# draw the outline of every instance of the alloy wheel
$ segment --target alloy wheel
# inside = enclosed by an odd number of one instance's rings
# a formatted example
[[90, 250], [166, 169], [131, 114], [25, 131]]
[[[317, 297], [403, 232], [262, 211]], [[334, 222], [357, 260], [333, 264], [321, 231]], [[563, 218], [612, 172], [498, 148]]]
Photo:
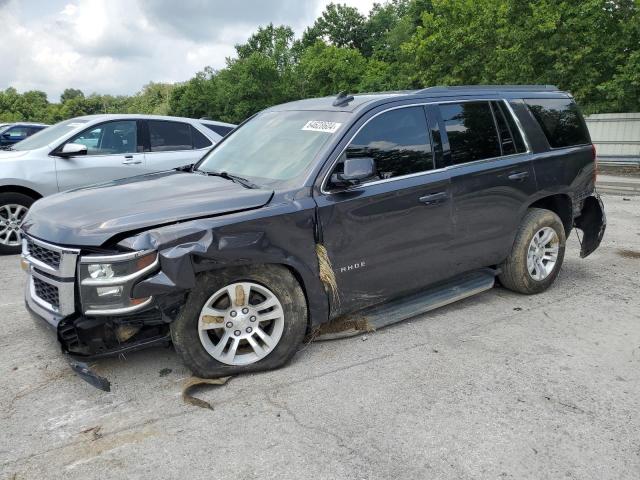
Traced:
[[544, 227], [538, 230], [531, 240], [527, 253], [527, 269], [531, 278], [537, 281], [541, 281], [548, 277], [553, 271], [557, 262], [560, 244], [559, 237], [553, 228], [549, 227]]
[[21, 236], [20, 227], [28, 211], [28, 208], [22, 205], [16, 204], [7, 204], [0, 207], [0, 244], [13, 247], [21, 245]]
[[236, 282], [218, 290], [207, 301], [201, 311], [198, 322], [198, 331], [201, 343], [207, 352], [216, 360], [228, 365], [247, 365], [259, 361], [274, 350], [281, 338], [284, 328], [284, 311], [282, 305], [274, 293], [264, 286], [250, 282]]

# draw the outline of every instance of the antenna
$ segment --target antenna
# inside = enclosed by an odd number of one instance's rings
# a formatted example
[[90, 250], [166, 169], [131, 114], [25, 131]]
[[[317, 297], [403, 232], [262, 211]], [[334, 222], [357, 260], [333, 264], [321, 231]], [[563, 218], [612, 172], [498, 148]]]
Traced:
[[351, 101], [355, 100], [353, 95], [347, 95], [347, 93], [343, 91], [337, 95], [337, 96], [332, 105], [336, 107], [342, 107], [348, 105]]

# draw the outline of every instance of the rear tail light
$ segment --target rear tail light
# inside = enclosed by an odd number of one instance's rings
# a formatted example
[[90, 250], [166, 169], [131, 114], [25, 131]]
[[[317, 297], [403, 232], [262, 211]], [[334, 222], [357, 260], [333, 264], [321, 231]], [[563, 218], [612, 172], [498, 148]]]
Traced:
[[597, 153], [596, 148], [594, 144], [591, 145], [592, 151], [592, 158], [594, 162], [594, 184], [597, 179], [598, 172], [598, 168]]

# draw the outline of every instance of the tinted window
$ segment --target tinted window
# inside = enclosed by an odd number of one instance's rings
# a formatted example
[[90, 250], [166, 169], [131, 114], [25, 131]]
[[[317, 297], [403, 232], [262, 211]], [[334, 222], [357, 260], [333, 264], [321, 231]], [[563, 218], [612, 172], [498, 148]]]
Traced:
[[148, 120], [150, 143], [150, 150], [153, 152], [158, 152], [184, 150], [191, 150], [193, 146], [191, 135], [191, 125], [180, 122]]
[[128, 120], [124, 121], [116, 121], [104, 123], [90, 128], [71, 138], [67, 143], [77, 143], [87, 146], [87, 155], [94, 155], [116, 154], [127, 153], [135, 153], [137, 150], [137, 124], [135, 120]]
[[499, 140], [489, 102], [464, 102], [462, 103], [444, 104], [440, 105], [440, 110], [445, 126], [450, 146], [452, 163], [457, 164], [501, 156]]
[[192, 130], [193, 146], [194, 149], [199, 149], [208, 147], [212, 145], [212, 142], [204, 135], [192, 126], [191, 125]]
[[234, 129], [234, 127], [222, 126], [221, 125], [203, 124], [205, 127], [224, 137], [225, 136]]
[[589, 136], [585, 123], [575, 103], [570, 99], [525, 99], [526, 103], [541, 127], [548, 140], [550, 145], [555, 148], [586, 144], [590, 143]]
[[345, 153], [347, 158], [370, 157], [375, 160], [379, 179], [385, 179], [429, 170], [433, 168], [433, 159], [425, 113], [422, 107], [408, 107], [388, 111], [372, 119], [355, 137], [347, 148]]
[[500, 144], [502, 151], [502, 155], [509, 155], [524, 152], [526, 149], [519, 131], [516, 126], [512, 116], [502, 101], [492, 102], [492, 107], [498, 130]]
[[83, 126], [88, 121], [85, 119], [77, 118], [73, 118], [58, 123], [50, 127], [44, 129], [23, 141], [13, 146], [13, 150], [19, 150], [24, 151], [43, 147], [47, 145], [50, 145], [57, 141], [62, 137], [74, 130]]
[[13, 139], [25, 138], [28, 134], [28, 128], [25, 126], [18, 126], [7, 129], [3, 134], [8, 136]]

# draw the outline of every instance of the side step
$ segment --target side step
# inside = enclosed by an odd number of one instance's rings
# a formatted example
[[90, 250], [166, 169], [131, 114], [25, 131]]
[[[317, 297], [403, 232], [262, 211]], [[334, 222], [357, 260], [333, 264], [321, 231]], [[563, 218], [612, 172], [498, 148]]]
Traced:
[[490, 289], [494, 286], [497, 271], [487, 268], [470, 272], [452, 279], [423, 291], [378, 305], [335, 319], [324, 325], [320, 326], [314, 337], [315, 341], [330, 340], [349, 337], [380, 329], [474, 295]]

